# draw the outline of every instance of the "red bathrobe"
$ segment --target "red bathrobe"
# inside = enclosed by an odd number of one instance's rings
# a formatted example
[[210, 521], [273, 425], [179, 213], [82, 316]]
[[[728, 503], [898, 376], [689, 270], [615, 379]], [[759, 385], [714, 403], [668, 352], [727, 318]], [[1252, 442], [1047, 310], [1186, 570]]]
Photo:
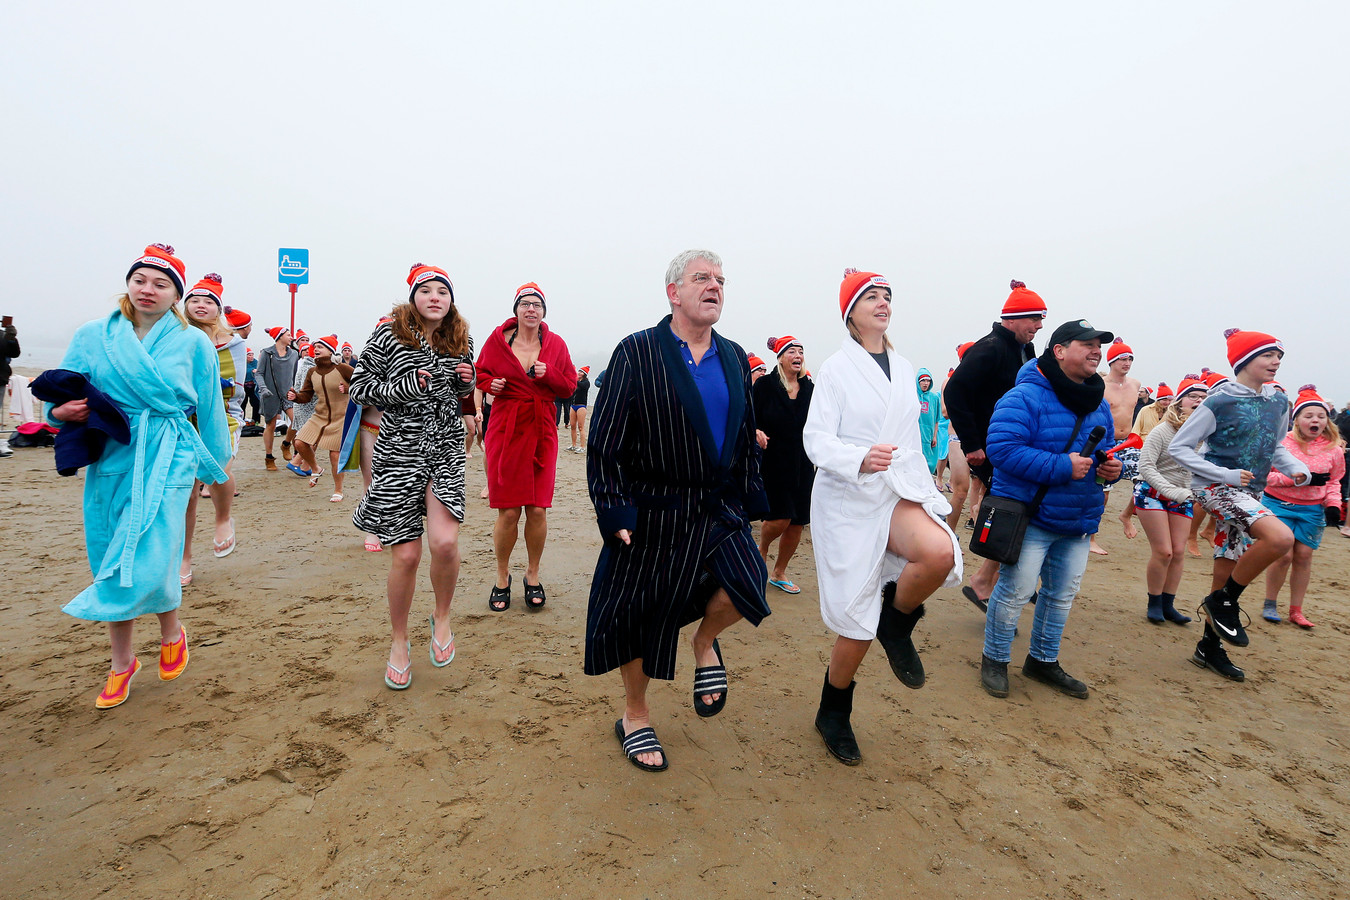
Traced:
[[477, 363], [477, 386], [487, 393], [494, 378], [506, 378], [505, 388], [494, 396], [485, 444], [490, 506], [496, 509], [526, 506], [551, 507], [555, 485], [558, 444], [555, 401], [561, 397], [569, 398], [576, 391], [577, 373], [565, 342], [541, 322], [539, 361], [544, 363], [547, 371], [542, 378], [529, 378], [504, 337], [518, 326], [514, 316], [494, 330], [482, 348]]

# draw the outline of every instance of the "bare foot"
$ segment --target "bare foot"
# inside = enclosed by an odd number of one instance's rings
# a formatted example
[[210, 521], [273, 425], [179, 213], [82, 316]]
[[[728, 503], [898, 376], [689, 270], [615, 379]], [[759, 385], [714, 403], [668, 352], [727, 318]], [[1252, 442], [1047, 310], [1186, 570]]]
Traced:
[[489, 499], [488, 492], [488, 487], [485, 486], [480, 494], [480, 499]]
[[1188, 539], [1186, 543], [1186, 550], [1189, 555], [1195, 558], [1201, 558], [1202, 554], [1197, 541], [1193, 539]]
[[[704, 668], [721, 664], [711, 642], [700, 651], [697, 642], [697, 631], [691, 639], [691, 646], [694, 650], [695, 655], [696, 667]], [[723, 697], [721, 691], [700, 696], [701, 701], [706, 705], [714, 704]]]
[[387, 668], [386, 677], [394, 683], [400, 685], [405, 685], [409, 683], [411, 675], [410, 658], [410, 651], [406, 642], [397, 643], [391, 648]]
[[1104, 556], [1108, 555], [1108, 551], [1101, 547], [1094, 536], [1090, 540], [1089, 551], [1094, 554]]
[[[649, 715], [637, 716], [625, 715], [622, 719], [625, 738], [640, 729], [650, 727]], [[647, 766], [661, 766], [664, 761], [663, 753], [656, 751], [637, 753], [635, 758]]]
[[1120, 517], [1123, 526], [1124, 536], [1128, 539], [1133, 539], [1137, 537], [1138, 531], [1133, 521], [1133, 516], [1124, 515]]

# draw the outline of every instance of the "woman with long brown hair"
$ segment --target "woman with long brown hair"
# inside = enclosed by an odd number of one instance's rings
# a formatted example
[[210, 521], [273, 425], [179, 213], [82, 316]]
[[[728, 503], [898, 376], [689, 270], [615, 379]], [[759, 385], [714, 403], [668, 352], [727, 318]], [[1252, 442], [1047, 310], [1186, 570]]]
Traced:
[[351, 382], [348, 397], [360, 406], [380, 406], [384, 411], [374, 449], [372, 483], [352, 518], [358, 530], [374, 535], [391, 550], [391, 567], [387, 582], [392, 640], [384, 681], [389, 688], [404, 691], [411, 683], [411, 653], [407, 624], [422, 551], [422, 534], [428, 532], [435, 611], [431, 617], [430, 660], [435, 667], [447, 666], [456, 653], [449, 615], [460, 566], [458, 536], [465, 509], [465, 434], [459, 399], [474, 389], [473, 347], [466, 321], [455, 307], [452, 282], [444, 270], [418, 263], [408, 275], [409, 301], [394, 308], [391, 321], [381, 323], [366, 343]]

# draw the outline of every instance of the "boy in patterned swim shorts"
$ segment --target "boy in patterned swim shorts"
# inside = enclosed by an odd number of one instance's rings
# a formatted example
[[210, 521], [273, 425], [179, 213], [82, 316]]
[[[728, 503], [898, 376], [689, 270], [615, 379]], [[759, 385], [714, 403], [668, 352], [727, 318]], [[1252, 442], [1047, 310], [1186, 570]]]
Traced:
[[1311, 476], [1306, 466], [1280, 444], [1289, 427], [1289, 402], [1283, 391], [1271, 383], [1284, 355], [1281, 342], [1267, 334], [1229, 329], [1225, 334], [1229, 359], [1236, 378], [1213, 388], [1203, 405], [1193, 412], [1169, 445], [1171, 456], [1193, 473], [1191, 487], [1198, 501], [1216, 521], [1214, 573], [1211, 594], [1204, 599], [1205, 631], [1191, 661], [1234, 681], [1243, 681], [1246, 673], [1230, 661], [1220, 641], [1244, 648], [1250, 642], [1241, 622], [1240, 597], [1245, 587], [1293, 546], [1293, 534], [1259, 499], [1272, 466], [1292, 478], [1297, 486], [1307, 483]]

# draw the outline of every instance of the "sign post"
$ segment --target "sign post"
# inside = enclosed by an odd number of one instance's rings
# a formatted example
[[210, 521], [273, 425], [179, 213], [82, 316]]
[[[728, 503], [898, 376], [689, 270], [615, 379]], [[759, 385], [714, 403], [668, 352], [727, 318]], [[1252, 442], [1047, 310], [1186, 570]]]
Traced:
[[278, 282], [288, 286], [291, 300], [290, 332], [293, 336], [295, 332], [295, 304], [298, 285], [309, 283], [309, 250], [302, 248], [278, 248]]

